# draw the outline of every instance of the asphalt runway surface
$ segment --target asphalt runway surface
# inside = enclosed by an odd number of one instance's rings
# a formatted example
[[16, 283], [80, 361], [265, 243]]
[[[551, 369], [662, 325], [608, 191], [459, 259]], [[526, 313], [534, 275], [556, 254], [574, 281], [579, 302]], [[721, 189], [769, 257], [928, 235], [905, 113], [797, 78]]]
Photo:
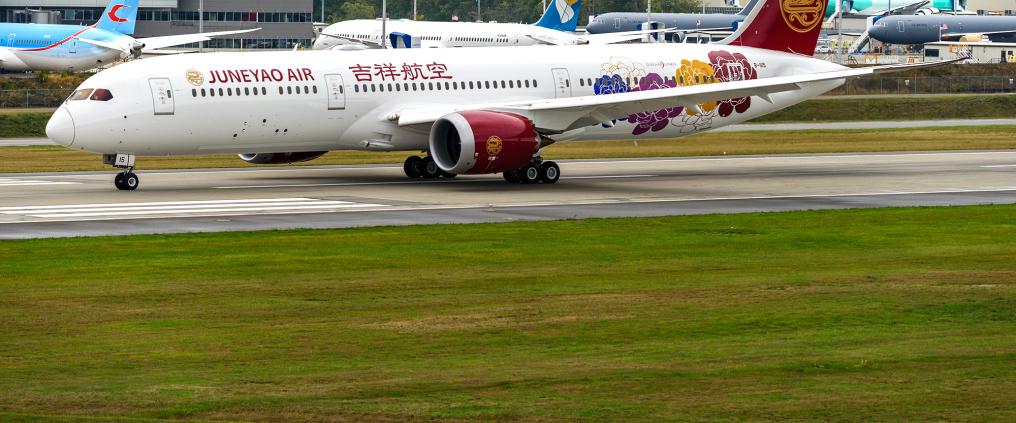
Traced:
[[[746, 124], [734, 125], [713, 130], [715, 132], [762, 131], [813, 130], [839, 130], [856, 129], [861, 130], [919, 128], [978, 126], [1016, 125], [1016, 119], [942, 119], [944, 120], [894, 121], [872, 121], [838, 122], [797, 123], [755, 124]], [[21, 138], [19, 139], [0, 139], [0, 147], [36, 146], [57, 145], [47, 138]]]
[[557, 185], [509, 185], [499, 175], [463, 176], [453, 180], [408, 180], [399, 166], [339, 166], [164, 171], [139, 172], [142, 187], [136, 192], [117, 192], [112, 184], [113, 172], [0, 175], [0, 239], [5, 239], [307, 228], [331, 228], [423, 224], [501, 222], [600, 217], [650, 216], [899, 206], [999, 204], [1016, 203], [1016, 151], [787, 155], [569, 161], [561, 163], [563, 177]]

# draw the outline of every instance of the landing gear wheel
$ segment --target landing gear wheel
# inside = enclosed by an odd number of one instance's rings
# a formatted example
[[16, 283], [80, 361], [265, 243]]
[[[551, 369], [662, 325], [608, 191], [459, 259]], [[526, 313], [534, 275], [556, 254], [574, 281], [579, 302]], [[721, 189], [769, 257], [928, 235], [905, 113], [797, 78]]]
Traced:
[[423, 176], [423, 159], [418, 156], [411, 156], [405, 160], [404, 165], [404, 171], [407, 177], [412, 178], [419, 178]]
[[540, 168], [536, 165], [531, 164], [527, 165], [520, 169], [519, 174], [520, 179], [522, 183], [527, 184], [536, 184], [540, 182]]
[[509, 183], [513, 183], [513, 184], [521, 182], [517, 170], [511, 170], [503, 172], [504, 180]]
[[555, 184], [559, 180], [560, 176], [560, 168], [555, 162], [551, 161], [544, 161], [540, 166], [539, 171], [540, 175], [540, 179], [543, 183], [550, 184]]
[[137, 189], [140, 182], [138, 176], [134, 173], [129, 171], [120, 173], [114, 178], [114, 183], [118, 190], [127, 191], [133, 191]]
[[427, 179], [432, 179], [437, 178], [441, 176], [443, 172], [437, 165], [432, 157], [427, 157], [423, 159], [421, 170], [422, 168], [422, 176]]

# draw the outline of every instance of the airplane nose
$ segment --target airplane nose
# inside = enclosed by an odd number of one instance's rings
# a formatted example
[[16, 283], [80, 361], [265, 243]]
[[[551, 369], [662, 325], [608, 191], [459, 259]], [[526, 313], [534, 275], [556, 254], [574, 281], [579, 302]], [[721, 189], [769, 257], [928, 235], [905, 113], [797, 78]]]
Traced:
[[53, 141], [66, 147], [70, 147], [74, 143], [76, 134], [74, 121], [70, 113], [66, 107], [61, 107], [56, 111], [47, 124], [46, 131], [47, 136]]

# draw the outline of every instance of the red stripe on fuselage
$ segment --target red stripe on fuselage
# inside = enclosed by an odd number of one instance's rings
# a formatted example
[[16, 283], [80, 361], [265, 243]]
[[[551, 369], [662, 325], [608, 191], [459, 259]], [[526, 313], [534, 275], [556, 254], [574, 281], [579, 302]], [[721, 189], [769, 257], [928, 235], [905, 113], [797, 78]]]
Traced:
[[16, 51], [34, 52], [50, 50], [51, 49], [59, 46], [77, 37], [88, 30], [95, 28], [95, 25], [91, 25], [93, 26], [86, 27], [80, 31], [54, 44], [44, 47], [40, 48], [28, 49], [21, 49]]

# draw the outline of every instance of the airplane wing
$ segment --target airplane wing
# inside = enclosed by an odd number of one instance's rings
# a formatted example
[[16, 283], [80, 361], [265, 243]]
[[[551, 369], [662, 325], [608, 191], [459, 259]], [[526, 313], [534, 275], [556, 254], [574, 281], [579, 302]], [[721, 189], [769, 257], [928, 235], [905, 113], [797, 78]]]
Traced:
[[95, 40], [84, 38], [78, 38], [78, 41], [84, 42], [90, 44], [112, 50], [119, 51], [130, 52], [131, 46], [122, 46], [112, 43]]
[[362, 40], [350, 37], [345, 37], [345, 36], [329, 34], [323, 32], [319, 35], [342, 40], [362, 44], [372, 49], [379, 49], [383, 47], [380, 43], [375, 42], [367, 40]]
[[212, 32], [178, 35], [143, 38], [136, 39], [145, 45], [141, 52], [147, 53], [152, 50], [157, 50], [162, 48], [199, 42], [208, 41], [215, 37], [220, 36], [248, 33], [260, 30], [262, 28], [253, 28], [253, 29], [230, 31]]
[[909, 15], [913, 13], [930, 2], [929, 0], [923, 0], [915, 2], [907, 3], [900, 6], [887, 9], [880, 9], [870, 8], [859, 11], [856, 15], [869, 16], [887, 16], [895, 14], [904, 15]]
[[988, 36], [990, 40], [992, 35], [1011, 35], [1016, 34], [1016, 30], [1008, 30], [1004, 31], [997, 31], [975, 32], [968, 32], [964, 33], [954, 32], [946, 32], [942, 34], [942, 39], [945, 40], [959, 39], [965, 36]]
[[630, 41], [638, 40], [647, 35], [661, 32], [666, 33], [683, 32], [675, 28], [665, 29], [619, 32], [613, 33], [574, 35], [561, 32], [560, 36], [548, 36], [540, 34], [527, 34], [527, 37], [547, 45], [595, 45], [612, 44]]
[[525, 116], [532, 120], [539, 131], [545, 134], [556, 134], [612, 120], [616, 117], [680, 106], [701, 112], [699, 104], [755, 95], [771, 103], [771, 94], [797, 90], [811, 83], [858, 77], [871, 74], [934, 66], [957, 62], [964, 58], [931, 63], [879, 66], [803, 75], [799, 75], [707, 84], [597, 96], [586, 96], [522, 102], [479, 105], [449, 106], [425, 106], [405, 109], [389, 115], [389, 119], [403, 126], [432, 123], [448, 113], [467, 110], [490, 110], [510, 112]]
[[732, 28], [716, 28], [688, 29], [668, 28], [664, 29], [647, 31], [635, 31], [595, 34], [585, 35], [578, 37], [582, 40], [586, 40], [583, 44], [601, 45], [599, 44], [612, 44], [630, 41], [639, 40], [647, 35], [659, 32], [668, 33], [680, 33], [684, 34], [697, 33], [701, 33], [708, 34], [712, 31], [723, 31], [727, 34], [732, 32]]

